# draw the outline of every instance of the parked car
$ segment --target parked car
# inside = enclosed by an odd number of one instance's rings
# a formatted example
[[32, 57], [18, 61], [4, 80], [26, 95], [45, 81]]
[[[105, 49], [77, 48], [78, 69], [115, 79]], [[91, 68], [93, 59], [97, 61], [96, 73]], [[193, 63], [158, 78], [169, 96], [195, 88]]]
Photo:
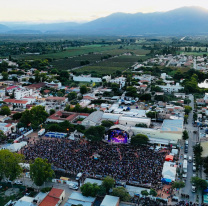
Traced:
[[76, 184], [70, 183], [69, 185], [69, 189], [78, 190], [79, 188]]
[[184, 159], [187, 159], [187, 155], [184, 155]]
[[196, 171], [196, 167], [194, 165], [193, 167], [193, 171], [195, 172]]
[[192, 186], [192, 192], [195, 193], [196, 191], [196, 187], [194, 186]]
[[192, 158], [193, 157], [189, 156], [188, 161], [189, 162], [191, 163], [192, 162]]
[[13, 183], [15, 184], [22, 185], [23, 184], [22, 181], [17, 180]]

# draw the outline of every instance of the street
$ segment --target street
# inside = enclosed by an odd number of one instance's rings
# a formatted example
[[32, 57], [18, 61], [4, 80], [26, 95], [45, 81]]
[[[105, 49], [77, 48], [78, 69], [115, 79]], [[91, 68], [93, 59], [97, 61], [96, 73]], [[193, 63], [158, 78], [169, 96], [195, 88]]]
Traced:
[[[193, 159], [193, 147], [196, 143], [196, 138], [198, 134], [193, 133], [196, 129], [196, 127], [193, 127], [193, 123], [192, 125], [193, 119], [194, 102], [194, 98], [193, 95], [189, 95], [189, 99], [191, 100], [191, 103], [189, 104], [192, 108], [192, 110], [189, 115], [188, 122], [188, 124], [185, 124], [186, 130], [187, 130], [189, 135], [188, 143], [188, 153], [184, 153], [184, 148], [185, 146], [183, 144], [183, 150], [182, 154], [187, 154], [187, 160], [190, 155], [192, 158]], [[198, 192], [194, 193], [191, 191], [192, 187], [190, 180], [193, 176], [194, 172], [193, 171], [193, 161], [190, 164], [188, 161], [187, 175], [185, 187], [182, 189], [181, 193], [190, 195], [189, 196], [189, 201], [196, 202], [196, 197], [197, 193]], [[183, 156], [182, 159], [183, 161]]]

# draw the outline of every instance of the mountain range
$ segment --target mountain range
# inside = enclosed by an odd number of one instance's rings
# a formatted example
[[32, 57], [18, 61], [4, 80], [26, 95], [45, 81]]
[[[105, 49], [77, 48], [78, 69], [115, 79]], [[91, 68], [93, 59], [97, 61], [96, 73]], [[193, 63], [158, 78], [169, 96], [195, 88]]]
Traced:
[[31, 33], [38, 34], [44, 33], [49, 34], [66, 34], [93, 35], [180, 35], [203, 34], [207, 34], [208, 32], [207, 21], [208, 23], [208, 10], [200, 7], [183, 7], [177, 9], [165, 12], [143, 13], [137, 13], [133, 14], [127, 13], [114, 13], [106, 17], [99, 18], [95, 20], [86, 23], [80, 24], [73, 22], [62, 23], [40, 24], [21, 24], [8, 26], [0, 23], [0, 33], [19, 34]]

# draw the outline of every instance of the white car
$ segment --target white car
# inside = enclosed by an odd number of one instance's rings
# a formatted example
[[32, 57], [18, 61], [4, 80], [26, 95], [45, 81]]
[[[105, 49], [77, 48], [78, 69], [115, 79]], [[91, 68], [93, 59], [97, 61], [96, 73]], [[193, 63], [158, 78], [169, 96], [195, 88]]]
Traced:
[[192, 192], [195, 193], [196, 191], [196, 187], [194, 186], [192, 186]]
[[193, 172], [195, 172], [196, 171], [196, 167], [194, 165], [193, 167]]
[[22, 181], [17, 180], [13, 183], [15, 184], [22, 185], [23, 184]]
[[79, 189], [78, 186], [72, 183], [69, 184], [69, 189], [78, 190]]

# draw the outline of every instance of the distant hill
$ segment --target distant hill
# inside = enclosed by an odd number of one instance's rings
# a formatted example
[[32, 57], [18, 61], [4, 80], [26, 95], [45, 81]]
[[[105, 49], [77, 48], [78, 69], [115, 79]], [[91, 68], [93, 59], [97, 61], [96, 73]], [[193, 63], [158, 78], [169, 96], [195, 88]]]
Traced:
[[208, 29], [207, 25], [208, 19], [208, 10], [204, 9], [200, 7], [184, 7], [177, 9], [166, 12], [142, 13], [129, 14], [127, 13], [115, 13], [110, 15], [106, 17], [100, 18], [90, 22], [83, 24], [82, 27], [79, 27], [73, 30], [73, 32], [79, 31], [83, 33], [90, 34], [97, 34], [120, 35], [129, 35], [152, 34], [158, 35], [163, 34], [169, 34], [167, 35], [176, 34], [199, 34], [208, 33]]
[[21, 29], [23, 30], [10, 30], [5, 33], [12, 34], [42, 34], [42, 32], [37, 30], [27, 30]]
[[10, 30], [9, 27], [6, 26], [2, 24], [0, 24], [0, 32], [5, 32], [9, 30]]
[[[115, 13], [103, 18], [99, 18], [90, 22], [81, 25], [77, 23], [73, 22], [62, 23], [46, 24], [16, 25], [10, 26], [9, 24], [10, 29], [9, 33], [13, 33], [30, 32], [34, 31], [34, 33], [38, 32], [42, 32], [48, 34], [58, 34], [65, 33], [63, 34], [92, 35], [156, 35], [180, 35], [203, 34], [208, 34], [208, 28], [207, 24], [208, 20], [208, 10], [200, 7], [184, 7], [165, 12], [143, 13], [137, 13], [133, 14], [125, 13]], [[8, 34], [8, 27], [4, 28], [5, 31], [1, 30], [1, 24], [0, 27], [0, 32], [7, 32]]]

